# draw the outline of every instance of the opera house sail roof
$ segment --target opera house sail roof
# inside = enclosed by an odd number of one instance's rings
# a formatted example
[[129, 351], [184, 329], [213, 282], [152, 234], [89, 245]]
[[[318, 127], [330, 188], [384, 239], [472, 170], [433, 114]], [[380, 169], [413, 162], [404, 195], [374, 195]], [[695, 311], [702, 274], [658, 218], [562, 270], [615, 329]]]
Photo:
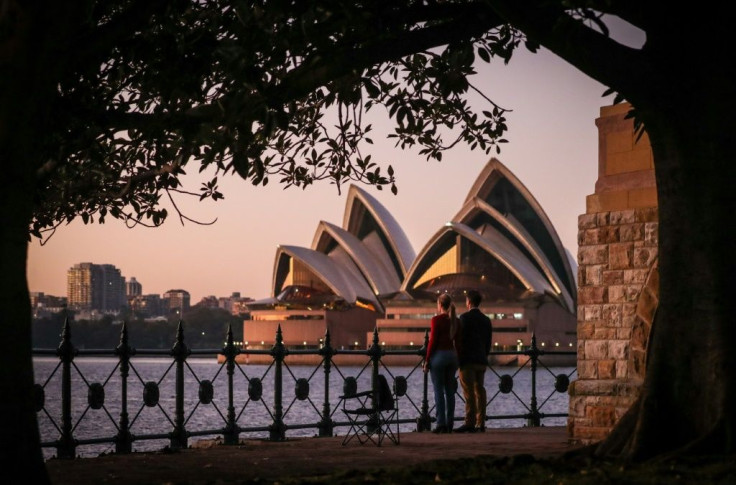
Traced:
[[575, 311], [575, 271], [552, 224], [538, 202], [520, 181], [495, 157], [488, 162], [477, 178], [456, 216], [440, 228], [417, 255], [399, 224], [380, 202], [361, 188], [353, 185], [348, 192], [342, 227], [325, 221], [319, 222], [310, 248], [279, 246], [274, 263], [272, 297], [248, 304], [252, 308], [282, 307], [291, 308], [345, 308], [357, 306], [381, 312], [392, 297], [432, 300], [441, 292], [457, 293], [473, 288], [483, 292], [485, 301], [520, 301], [529, 298], [550, 298], [570, 313]]
[[360, 302], [375, 309], [380, 307], [378, 300], [365, 279], [354, 272], [348, 263], [313, 250], [294, 246], [279, 246], [277, 251], [274, 278], [274, 288], [280, 292], [275, 296], [284, 302], [291, 301], [297, 304], [320, 308], [316, 303], [328, 306], [335, 302], [343, 301], [351, 305]]
[[402, 279], [415, 257], [415, 252], [412, 246], [401, 227], [391, 214], [373, 196], [356, 186], [351, 186], [348, 195], [343, 225], [346, 230], [354, 234], [380, 256], [383, 256], [384, 249], [395, 268], [396, 272]]
[[574, 273], [556, 231], [537, 201], [521, 182], [496, 158], [489, 161], [477, 178], [457, 215], [434, 235], [421, 251], [407, 274], [401, 289], [415, 298], [433, 298], [440, 292], [460, 293], [471, 288], [481, 291], [485, 301], [511, 301], [546, 295], [556, 300], [568, 311], [573, 312], [575, 307], [575, 288]]
[[372, 196], [354, 184], [348, 191], [343, 227], [324, 221], [319, 222], [313, 241], [311, 249], [292, 246], [279, 246], [275, 257], [271, 298], [249, 303], [250, 308], [282, 307], [289, 308], [325, 308], [336, 309], [354, 306], [359, 306], [377, 311], [383, 311], [379, 296], [397, 292], [415, 256], [414, 250], [402, 229], [390, 213]]
[[313, 248], [317, 251], [332, 256], [341, 261], [363, 277], [376, 295], [385, 294], [393, 292], [400, 286], [401, 282], [400, 276], [394, 269], [391, 263], [391, 259], [383, 246], [379, 244], [365, 244], [351, 233], [330, 223], [321, 220], [314, 238]]

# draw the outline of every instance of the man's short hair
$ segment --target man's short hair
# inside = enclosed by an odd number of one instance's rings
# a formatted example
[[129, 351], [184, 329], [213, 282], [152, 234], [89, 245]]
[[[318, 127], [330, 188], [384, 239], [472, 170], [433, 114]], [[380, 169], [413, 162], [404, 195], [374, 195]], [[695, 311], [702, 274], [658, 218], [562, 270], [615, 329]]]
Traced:
[[467, 300], [470, 302], [471, 306], [475, 307], [479, 306], [482, 300], [482, 296], [481, 295], [478, 291], [474, 290], [469, 290], [466, 295]]

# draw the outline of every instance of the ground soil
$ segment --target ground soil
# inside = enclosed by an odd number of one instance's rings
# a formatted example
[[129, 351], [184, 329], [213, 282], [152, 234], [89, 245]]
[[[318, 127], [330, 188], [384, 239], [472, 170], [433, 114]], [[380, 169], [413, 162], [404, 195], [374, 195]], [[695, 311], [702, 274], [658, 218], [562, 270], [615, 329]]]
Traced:
[[281, 442], [245, 440], [238, 445], [227, 446], [215, 441], [202, 441], [187, 449], [123, 455], [112, 454], [99, 457], [47, 461], [47, 468], [55, 485], [134, 485], [157, 484], [181, 485], [226, 484], [361, 484], [519, 484], [589, 485], [628, 484], [640, 485], [701, 484], [736, 485], [736, 457], [693, 458], [638, 464], [629, 464], [592, 458], [589, 449], [569, 444], [564, 428], [542, 428], [491, 430], [485, 433], [441, 435], [426, 433], [403, 433], [399, 446], [386, 442], [380, 447], [371, 444], [361, 445], [354, 442], [342, 446], [342, 437], [291, 439]]

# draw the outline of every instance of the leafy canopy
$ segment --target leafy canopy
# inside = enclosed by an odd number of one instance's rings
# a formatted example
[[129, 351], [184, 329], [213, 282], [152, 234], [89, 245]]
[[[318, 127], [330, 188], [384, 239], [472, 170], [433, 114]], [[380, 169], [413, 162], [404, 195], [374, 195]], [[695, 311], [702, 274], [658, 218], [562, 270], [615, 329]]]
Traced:
[[[442, 160], [442, 152], [461, 142], [488, 153], [504, 141], [505, 111], [488, 100], [488, 109], [476, 114], [467, 103], [476, 55], [486, 62], [498, 57], [507, 63], [523, 36], [505, 24], [488, 30], [488, 20], [462, 11], [459, 5], [404, 1], [246, 1], [204, 0], [196, 1], [131, 0], [89, 2], [89, 10], [60, 49], [76, 53], [64, 70], [52, 108], [51, 135], [44, 140], [44, 164], [38, 172], [34, 215], [29, 234], [44, 240], [60, 225], [81, 216], [84, 223], [104, 223], [110, 216], [130, 224], [159, 225], [169, 216], [161, 200], [186, 195], [215, 200], [222, 199], [217, 177], [235, 173], [255, 185], [266, 185], [272, 177], [285, 186], [306, 187], [319, 180], [328, 180], [339, 188], [351, 180], [397, 191], [392, 165], [385, 170], [364, 151], [371, 140], [372, 126], [363, 120], [367, 111], [380, 109], [393, 123], [392, 141], [401, 148], [415, 148], [428, 159]], [[195, 189], [183, 186], [182, 178], [190, 165], [201, 171], [214, 170], [210, 180]]]

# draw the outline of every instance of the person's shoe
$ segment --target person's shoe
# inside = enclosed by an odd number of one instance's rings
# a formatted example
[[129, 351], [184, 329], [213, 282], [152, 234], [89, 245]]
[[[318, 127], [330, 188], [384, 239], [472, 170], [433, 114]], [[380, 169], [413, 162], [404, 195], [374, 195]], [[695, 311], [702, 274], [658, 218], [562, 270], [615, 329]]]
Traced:
[[443, 434], [448, 433], [448, 428], [444, 425], [438, 425], [432, 432], [436, 434]]
[[475, 428], [475, 432], [485, 432], [486, 430], [485, 424], [480, 426], [476, 426]]
[[464, 424], [454, 430], [455, 433], [467, 433], [474, 432], [475, 428], [470, 425]]

